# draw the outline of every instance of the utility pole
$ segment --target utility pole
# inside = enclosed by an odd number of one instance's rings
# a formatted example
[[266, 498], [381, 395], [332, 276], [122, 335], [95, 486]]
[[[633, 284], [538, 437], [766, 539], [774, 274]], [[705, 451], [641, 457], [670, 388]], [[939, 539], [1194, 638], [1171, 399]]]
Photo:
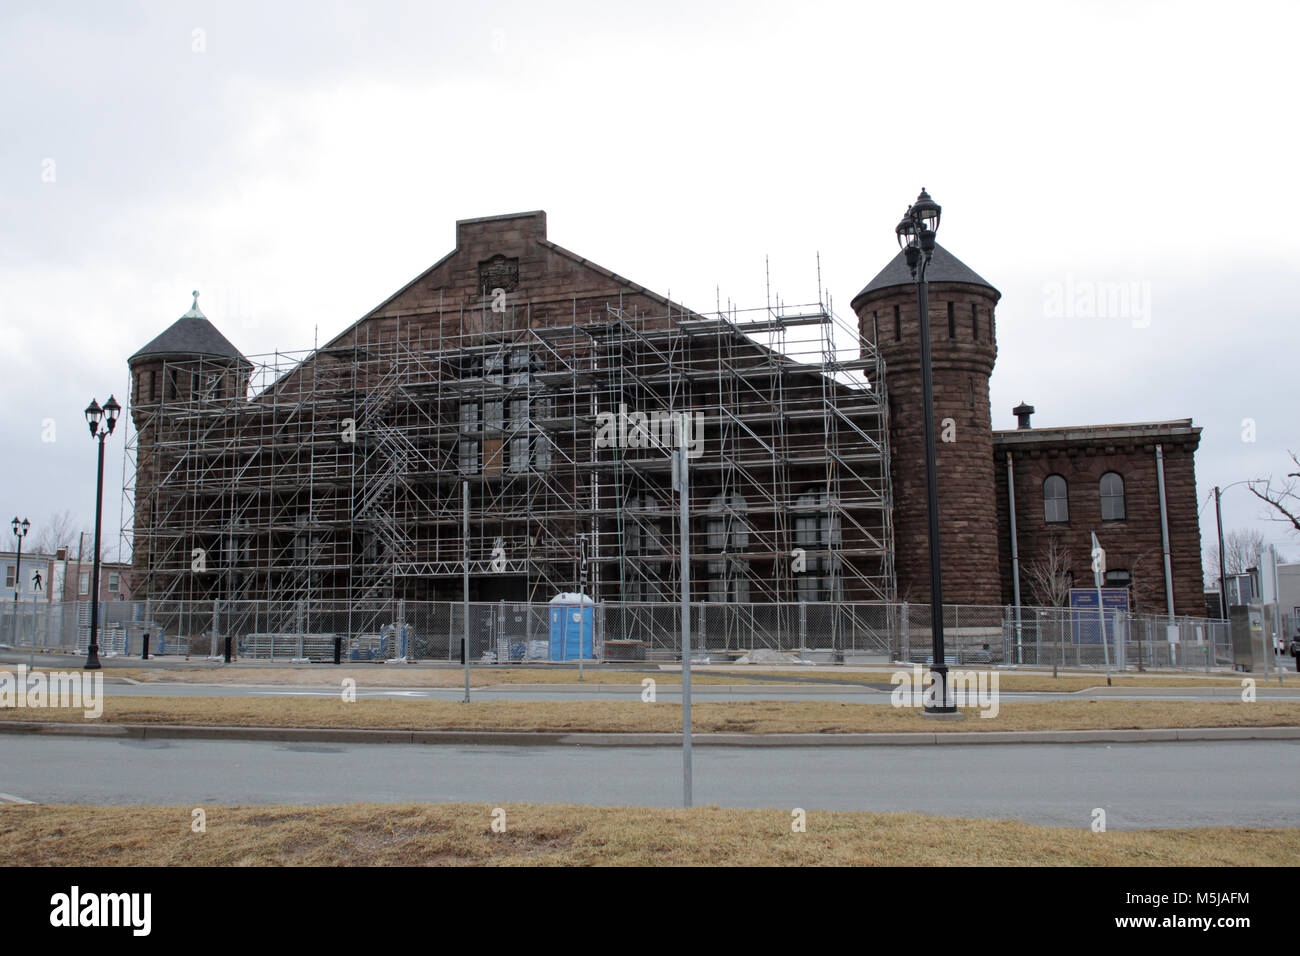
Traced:
[[1226, 566], [1224, 550], [1224, 543], [1221, 510], [1221, 487], [1215, 486], [1216, 517], [1218, 538], [1218, 558], [1220, 577], [1220, 598], [1222, 619], [1226, 621], [1228, 616]]

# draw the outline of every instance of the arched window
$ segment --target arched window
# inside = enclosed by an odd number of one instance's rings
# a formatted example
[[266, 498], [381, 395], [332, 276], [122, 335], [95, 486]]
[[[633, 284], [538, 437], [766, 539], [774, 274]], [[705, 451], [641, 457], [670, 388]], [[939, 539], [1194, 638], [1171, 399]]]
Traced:
[[1101, 477], [1099, 486], [1101, 502], [1102, 517], [1104, 521], [1118, 521], [1126, 519], [1125, 493], [1123, 479], [1118, 473], [1108, 472]]
[[1048, 475], [1043, 484], [1043, 492], [1045, 519], [1046, 523], [1065, 523], [1069, 521], [1067, 484], [1064, 478], [1058, 474]]

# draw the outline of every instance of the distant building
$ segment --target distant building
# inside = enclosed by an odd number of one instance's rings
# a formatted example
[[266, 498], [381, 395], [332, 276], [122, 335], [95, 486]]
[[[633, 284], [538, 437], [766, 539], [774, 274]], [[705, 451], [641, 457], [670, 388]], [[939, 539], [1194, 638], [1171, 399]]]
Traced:
[[[119, 562], [100, 562], [100, 584], [99, 597], [101, 601], [130, 601], [133, 596], [131, 584], [131, 564]], [[79, 564], [74, 558], [67, 562], [67, 570], [63, 578], [64, 584], [62, 601], [89, 600], [93, 570], [93, 561], [83, 559]]]
[[[18, 591], [20, 601], [52, 603], [90, 599], [93, 561], [83, 559], [80, 563], [74, 558], [68, 558], [64, 549], [55, 554], [23, 552], [21, 556], [21, 581]], [[100, 562], [100, 601], [132, 600], [130, 563]], [[0, 597], [12, 602], [18, 575], [18, 556], [16, 551], [0, 552], [0, 573], [3, 577], [4, 590]]]
[[19, 557], [16, 551], [0, 552], [0, 572], [3, 576], [4, 590], [0, 598], [12, 602], [16, 589], [20, 601], [27, 602], [34, 600], [45, 602], [60, 599], [56, 596], [62, 587], [62, 565], [55, 555], [24, 551], [21, 555], [21, 571], [19, 571]]

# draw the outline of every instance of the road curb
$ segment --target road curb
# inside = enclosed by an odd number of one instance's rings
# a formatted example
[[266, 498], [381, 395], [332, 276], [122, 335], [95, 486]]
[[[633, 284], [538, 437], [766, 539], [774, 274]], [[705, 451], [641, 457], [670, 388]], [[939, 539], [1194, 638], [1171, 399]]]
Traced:
[[[332, 728], [296, 728], [136, 724], [59, 723], [39, 721], [0, 721], [0, 733], [147, 740], [178, 739], [282, 742], [457, 745], [647, 747], [681, 745], [680, 733], [647, 733], [377, 730]], [[739, 733], [696, 733], [692, 739], [695, 746], [755, 747], [972, 745], [989, 744], [1091, 744], [1249, 740], [1300, 740], [1300, 727], [1272, 727], [1159, 728], [1134, 730], [1095, 730], [751, 734]]]

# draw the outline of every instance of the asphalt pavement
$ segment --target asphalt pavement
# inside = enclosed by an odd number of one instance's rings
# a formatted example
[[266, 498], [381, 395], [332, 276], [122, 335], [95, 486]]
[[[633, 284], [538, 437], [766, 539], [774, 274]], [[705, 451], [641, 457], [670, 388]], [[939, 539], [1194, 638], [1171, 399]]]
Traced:
[[[810, 748], [698, 747], [694, 757], [695, 804], [746, 808], [872, 810], [1017, 819], [1036, 824], [1088, 828], [1096, 806], [1106, 810], [1108, 828], [1300, 825], [1300, 741], [1233, 741], [1182, 743]], [[0, 800], [124, 805], [323, 804], [358, 802], [556, 802], [605, 805], [680, 806], [682, 757], [676, 748], [541, 746], [363, 745], [186, 740], [137, 740], [1, 735]]]

